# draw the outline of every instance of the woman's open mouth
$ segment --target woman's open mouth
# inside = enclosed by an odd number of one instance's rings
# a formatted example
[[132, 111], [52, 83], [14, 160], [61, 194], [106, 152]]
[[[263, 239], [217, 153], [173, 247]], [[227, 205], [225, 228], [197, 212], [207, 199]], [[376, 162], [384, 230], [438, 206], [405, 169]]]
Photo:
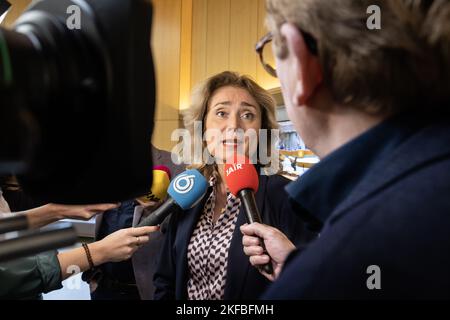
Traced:
[[223, 140], [222, 143], [225, 147], [236, 147], [242, 144], [242, 141], [238, 141], [237, 139], [225, 139], [227, 140]]

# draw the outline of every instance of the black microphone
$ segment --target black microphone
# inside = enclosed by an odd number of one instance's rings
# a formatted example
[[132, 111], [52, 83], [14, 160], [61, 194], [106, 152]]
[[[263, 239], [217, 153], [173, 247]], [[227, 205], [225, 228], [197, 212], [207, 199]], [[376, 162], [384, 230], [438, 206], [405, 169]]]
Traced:
[[24, 214], [20, 214], [5, 218], [0, 218], [0, 234], [28, 229], [29, 226], [27, 216]]
[[76, 231], [69, 223], [60, 223], [47, 227], [45, 231], [38, 231], [28, 232], [23, 236], [16, 238], [3, 241], [0, 242], [0, 262], [7, 261], [33, 255], [42, 252], [69, 246], [75, 244], [78, 240]]
[[186, 210], [196, 205], [204, 196], [208, 187], [208, 184], [205, 178], [196, 170], [188, 170], [176, 176], [171, 183], [167, 191], [169, 195], [168, 200], [163, 203], [160, 207], [139, 223], [137, 227], [148, 226], [153, 226], [160, 225], [168, 215], [177, 210]]
[[[258, 175], [254, 166], [249, 161], [247, 158], [242, 158], [242, 163], [236, 164], [226, 163], [224, 168], [225, 170], [225, 178], [228, 188], [232, 194], [240, 198], [242, 204], [249, 224], [256, 222], [259, 223], [263, 223], [261, 217], [259, 210], [256, 204], [254, 193], [257, 191], [259, 183]], [[273, 274], [273, 267], [271, 262], [267, 263], [261, 267], [267, 274]], [[261, 245], [265, 252], [270, 257], [265, 247], [264, 240], [260, 238]]]

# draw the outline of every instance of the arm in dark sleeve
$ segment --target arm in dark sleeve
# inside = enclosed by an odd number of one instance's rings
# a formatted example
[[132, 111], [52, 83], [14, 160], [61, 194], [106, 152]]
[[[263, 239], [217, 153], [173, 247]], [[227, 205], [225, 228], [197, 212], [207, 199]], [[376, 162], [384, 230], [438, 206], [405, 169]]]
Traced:
[[163, 244], [160, 251], [157, 267], [153, 278], [153, 282], [155, 287], [154, 300], [175, 300], [175, 285], [176, 281], [175, 276], [176, 271], [175, 268], [175, 264], [173, 244], [176, 232], [176, 212], [171, 217], [165, 232], [164, 237]]
[[42, 293], [45, 293], [62, 288], [62, 279], [60, 267], [56, 251], [52, 251], [37, 255], [6, 262], [0, 264], [0, 298], [5, 299], [25, 299], [35, 297]]

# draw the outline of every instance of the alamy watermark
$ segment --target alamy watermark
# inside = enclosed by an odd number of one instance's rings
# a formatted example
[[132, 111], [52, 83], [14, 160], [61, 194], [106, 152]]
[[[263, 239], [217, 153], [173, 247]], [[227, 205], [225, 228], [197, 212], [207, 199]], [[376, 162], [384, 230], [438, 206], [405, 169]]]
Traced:
[[367, 18], [366, 25], [369, 30], [380, 30], [381, 28], [381, 8], [377, 5], [371, 5], [367, 8], [366, 13], [371, 15]]
[[80, 30], [81, 28], [81, 8], [77, 5], [72, 5], [67, 8], [66, 12], [69, 16], [66, 20], [66, 25], [69, 30]]
[[381, 268], [377, 265], [371, 265], [367, 267], [366, 272], [368, 274], [370, 274], [366, 282], [366, 285], [369, 290], [381, 290]]
[[73, 277], [76, 275], [82, 272], [78, 265], [71, 265], [67, 267], [66, 273], [71, 275], [66, 281], [67, 289], [72, 290], [79, 290], [81, 289], [81, 285], [82, 279], [79, 277]]

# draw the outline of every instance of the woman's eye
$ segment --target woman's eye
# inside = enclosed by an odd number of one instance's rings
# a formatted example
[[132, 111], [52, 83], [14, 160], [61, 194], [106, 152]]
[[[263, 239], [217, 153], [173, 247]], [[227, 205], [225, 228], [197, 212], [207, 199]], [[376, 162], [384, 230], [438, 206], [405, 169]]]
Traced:
[[241, 116], [243, 119], [253, 120], [255, 116], [253, 113], [246, 113]]
[[219, 111], [215, 114], [219, 117], [223, 117], [227, 114], [226, 113], [222, 111]]

